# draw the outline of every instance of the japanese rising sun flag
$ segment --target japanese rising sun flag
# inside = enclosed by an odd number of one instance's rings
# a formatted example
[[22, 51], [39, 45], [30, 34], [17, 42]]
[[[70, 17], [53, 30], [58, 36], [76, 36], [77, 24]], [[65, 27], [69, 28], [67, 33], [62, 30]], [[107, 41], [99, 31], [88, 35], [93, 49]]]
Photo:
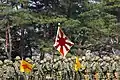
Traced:
[[64, 58], [70, 49], [74, 44], [74, 43], [70, 41], [66, 35], [64, 33], [60, 27], [58, 27], [57, 33], [55, 41], [54, 46], [61, 54]]
[[29, 63], [24, 60], [22, 60], [20, 66], [20, 71], [23, 72], [30, 73], [32, 70], [32, 64]]

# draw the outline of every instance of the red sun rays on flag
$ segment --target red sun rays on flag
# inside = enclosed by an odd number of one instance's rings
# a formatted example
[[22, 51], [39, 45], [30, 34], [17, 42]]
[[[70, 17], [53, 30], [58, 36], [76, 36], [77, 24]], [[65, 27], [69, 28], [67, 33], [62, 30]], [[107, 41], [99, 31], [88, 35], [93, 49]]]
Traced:
[[63, 32], [61, 28], [59, 26], [57, 32], [57, 33], [54, 46], [61, 54], [61, 55], [65, 57], [68, 52], [70, 49], [70, 48], [75, 44], [69, 40]]

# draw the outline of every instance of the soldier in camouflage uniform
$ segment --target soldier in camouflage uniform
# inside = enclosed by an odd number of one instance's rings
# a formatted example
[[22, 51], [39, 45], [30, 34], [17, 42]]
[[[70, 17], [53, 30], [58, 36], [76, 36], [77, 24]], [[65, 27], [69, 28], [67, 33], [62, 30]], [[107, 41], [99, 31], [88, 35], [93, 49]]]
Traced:
[[6, 74], [7, 78], [5, 79], [10, 80], [14, 80], [16, 75], [15, 74], [15, 70], [13, 66], [13, 62], [10, 60], [8, 60], [7, 63], [7, 69], [5, 70], [7, 70]]
[[108, 68], [107, 71], [107, 79], [110, 80], [111, 76], [112, 69], [110, 68], [112, 68], [110, 63], [111, 59], [108, 55], [106, 60], [107, 64], [106, 64]]
[[90, 56], [86, 56], [85, 67], [85, 75], [84, 75], [86, 80], [88, 79], [89, 80], [92, 78], [91, 75], [91, 67]]
[[46, 79], [47, 72], [46, 65], [46, 61], [48, 60], [44, 59], [42, 65], [43, 74], [42, 79]]
[[86, 57], [84, 56], [82, 56], [82, 62], [81, 63], [83, 66], [81, 70], [82, 75], [81, 73], [82, 79], [83, 80], [85, 80], [85, 76], [86, 72], [85, 74], [86, 64], [85, 65], [86, 61]]
[[103, 71], [102, 75], [102, 79], [105, 80], [106, 78], [107, 72], [106, 61], [105, 62], [106, 58], [104, 55], [103, 60], [103, 62], [102, 62], [100, 67], [102, 68], [102, 73]]
[[4, 61], [3, 69], [4, 73], [3, 76], [3, 80], [7, 80], [9, 77], [8, 75], [7, 77], [7, 70], [8, 60], [6, 58]]
[[102, 58], [104, 59], [102, 67], [104, 75], [103, 73], [103, 79], [109, 79], [110, 77], [110, 73], [109, 75], [110, 71], [110, 63], [109, 65], [110, 58], [106, 56]]
[[67, 69], [67, 65], [65, 64], [69, 61], [66, 59], [64, 59], [62, 65], [63, 63], [63, 69], [62, 76], [62, 80], [68, 80]]
[[[82, 69], [83, 67], [81, 63], [82, 59], [80, 57], [79, 59], [80, 65], [80, 69], [76, 72], [75, 70], [75, 73], [76, 77], [75, 75], [76, 79], [74, 80], [82, 80]], [[75, 64], [75, 63], [76, 62], [72, 63]], [[75, 59], [74, 58], [74, 60], [75, 60]], [[75, 67], [75, 66], [74, 65], [74, 67]]]
[[70, 72], [70, 68], [68, 59], [66, 59], [65, 63], [66, 63], [65, 67], [66, 65], [67, 74], [68, 75], [66, 75], [68, 80], [70, 80], [70, 74], [71, 76]]
[[3, 80], [3, 75], [4, 73], [3, 69], [2, 65], [3, 67], [3, 63], [0, 59], [0, 80]]
[[119, 64], [120, 64], [118, 60], [119, 60], [119, 57], [118, 56], [114, 56], [114, 61], [112, 65], [113, 72], [114, 78], [115, 79], [119, 80], [119, 67], [120, 69]]
[[13, 64], [13, 65], [15, 69], [16, 79], [19, 80], [24, 80], [23, 74], [24, 73], [20, 72], [20, 63], [21, 59], [20, 61], [21, 58], [18, 56], [16, 56], [15, 61]]
[[41, 60], [39, 66], [38, 65], [39, 69], [38, 67], [38, 72], [40, 75], [39, 76], [40, 80], [44, 80], [45, 79], [44, 68], [44, 60]]
[[47, 80], [52, 79], [52, 68], [51, 59], [46, 59], [45, 67], [47, 71], [46, 72], [46, 78], [49, 79]]
[[34, 65], [33, 69], [34, 75], [34, 80], [41, 80], [41, 76], [42, 76], [40, 72], [41, 68], [40, 70], [41, 67], [39, 66], [41, 65], [39, 59], [36, 59]]
[[98, 71], [98, 76], [99, 80], [102, 80], [103, 79], [102, 75], [103, 75], [102, 65], [101, 65], [103, 61], [103, 59], [101, 58], [99, 58], [98, 63], [99, 70]]
[[96, 56], [91, 66], [92, 70], [92, 76], [93, 74], [92, 79], [98, 80], [99, 78], [100, 73], [99, 75], [100, 67], [98, 61], [100, 58], [97, 56]]
[[74, 59], [71, 58], [68, 58], [68, 65], [70, 66], [68, 66], [70, 70], [69, 69], [70, 79], [71, 80], [75, 79], [73, 78], [74, 72], [74, 68], [73, 64], [75, 64], [74, 61], [76, 59], [72, 58]]
[[57, 61], [57, 68], [58, 66], [57, 71], [58, 69], [57, 76], [57, 80], [62, 80], [62, 73], [63, 69], [62, 62], [62, 57], [59, 57]]
[[[33, 78], [33, 74], [34, 74], [32, 70], [29, 74], [23, 74], [25, 75], [27, 80], [35, 80]], [[28, 57], [24, 59], [28, 62], [28, 63], [33, 65], [33, 61]]]
[[118, 71], [117, 69], [118, 73], [118, 80], [120, 80], [120, 57], [119, 55], [117, 60], [118, 64], [118, 69], [117, 67]]

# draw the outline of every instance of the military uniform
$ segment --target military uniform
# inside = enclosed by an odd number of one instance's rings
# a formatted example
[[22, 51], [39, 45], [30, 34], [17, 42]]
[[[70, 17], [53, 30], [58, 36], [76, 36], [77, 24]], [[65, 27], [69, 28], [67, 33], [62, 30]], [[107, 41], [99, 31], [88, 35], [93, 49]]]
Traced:
[[119, 57], [117, 56], [114, 57], [114, 63], [113, 61], [112, 67], [113, 71], [114, 79], [118, 79], [117, 80], [119, 79], [119, 67], [120, 69], [119, 65], [119, 61], [118, 63]]
[[64, 59], [62, 64], [63, 68], [62, 75], [62, 80], [68, 80], [67, 68], [66, 63], [67, 63], [67, 59]]
[[3, 80], [3, 75], [4, 73], [3, 69], [2, 65], [3, 67], [3, 63], [0, 59], [0, 80]]
[[[24, 75], [26, 79], [27, 80], [34, 80], [33, 77], [34, 79], [33, 75], [33, 73], [34, 75], [33, 70], [28, 74], [24, 74]], [[29, 63], [33, 65], [33, 61], [29, 58], [28, 57], [24, 59]]]
[[8, 77], [5, 79], [10, 80], [14, 80], [16, 76], [15, 74], [15, 70], [13, 66], [13, 62], [10, 60], [9, 59], [7, 63], [7, 67], [6, 71], [7, 69], [6, 73], [6, 77]]
[[83, 66], [81, 70], [81, 74], [82, 72], [81, 76], [82, 74], [82, 80], [85, 80], [85, 75], [86, 63], [86, 57], [84, 56], [82, 56], [82, 62], [81, 63]]
[[15, 72], [16, 78], [18, 80], [22, 80], [20, 79], [24, 80], [23, 74], [24, 73], [20, 72], [20, 63], [21, 59], [20, 61], [21, 58], [18, 56], [16, 56], [15, 61], [13, 64], [14, 68], [15, 68]]
[[99, 62], [98, 63], [99, 58], [100, 57], [96, 56], [93, 63], [92, 64], [91, 69], [92, 67], [92, 79], [99, 80], [101, 75], [100, 73], [101, 73]]
[[99, 58], [98, 63], [99, 70], [98, 71], [98, 76], [99, 80], [102, 80], [103, 78], [102, 74], [103, 75], [102, 65], [101, 65], [103, 61], [103, 59]]
[[89, 79], [88, 80], [92, 79], [91, 74], [91, 65], [90, 60], [90, 56], [86, 56], [85, 67], [85, 79]]
[[3, 76], [3, 80], [7, 80], [8, 76], [7, 75], [7, 69], [8, 65], [7, 67], [8, 63], [8, 60], [6, 58], [4, 61], [3, 69], [4, 73]]
[[49, 60], [48, 58], [45, 64], [46, 72], [46, 79], [51, 79], [52, 77], [52, 66], [50, 58]]
[[34, 80], [41, 80], [42, 74], [41, 75], [41, 70], [42, 70], [40, 66], [40, 63], [36, 62], [34, 65], [36, 66], [33, 68], [34, 74]]

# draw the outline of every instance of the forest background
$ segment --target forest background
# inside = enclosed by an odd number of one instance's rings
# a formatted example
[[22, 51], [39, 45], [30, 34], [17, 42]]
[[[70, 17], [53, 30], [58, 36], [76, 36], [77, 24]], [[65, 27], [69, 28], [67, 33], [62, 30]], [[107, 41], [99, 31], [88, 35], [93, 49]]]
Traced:
[[100, 53], [96, 55], [101, 55], [104, 50], [105, 55], [107, 51], [107, 53], [116, 54], [116, 50], [118, 51], [117, 53], [119, 53], [120, 45], [120, 14], [120, 0], [0, 0], [0, 59], [4, 59], [7, 58], [11, 59], [19, 55], [19, 56], [30, 57], [34, 55], [40, 55], [42, 60], [42, 58], [44, 58], [45, 53], [48, 53], [52, 55], [53, 51], [56, 55], [60, 55], [53, 47], [55, 37], [57, 32], [58, 24], [58, 23], [62, 24], [60, 26], [63, 30], [66, 35], [67, 36], [68, 36], [71, 41], [75, 43], [75, 44], [71, 49], [68, 55], [67, 56], [75, 55], [79, 55], [83, 54], [84, 50], [91, 50], [92, 52], [96, 52]]

